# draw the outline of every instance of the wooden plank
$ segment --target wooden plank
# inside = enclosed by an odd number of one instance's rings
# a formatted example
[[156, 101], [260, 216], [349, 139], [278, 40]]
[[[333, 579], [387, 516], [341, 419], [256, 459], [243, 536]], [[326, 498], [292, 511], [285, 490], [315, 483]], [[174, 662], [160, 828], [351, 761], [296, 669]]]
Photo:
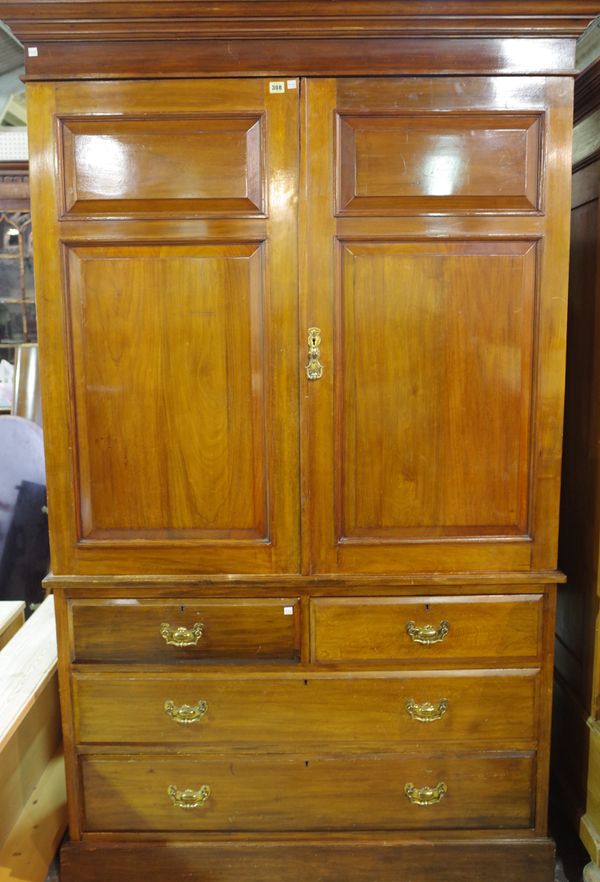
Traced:
[[0, 751], [0, 844], [4, 841], [17, 821], [39, 780], [53, 756], [61, 740], [57, 674], [54, 673], [36, 699], [12, 736]]
[[57, 653], [53, 597], [48, 597], [7, 645], [0, 652], [0, 681], [3, 687], [0, 696], [0, 752], [2, 752], [19, 725], [42, 692], [48, 681], [56, 669]]
[[57, 662], [53, 599], [49, 598], [0, 652], [0, 682], [4, 686], [0, 695], [0, 843], [4, 841], [17, 821], [56, 750], [61, 738], [57, 674]]
[[23, 624], [25, 620], [24, 613], [25, 605], [24, 601], [0, 601], [0, 650], [5, 646]]
[[51, 862], [66, 828], [66, 800], [63, 756], [61, 747], [59, 747], [31, 795], [17, 822], [0, 850], [0, 882], [41, 882], [45, 879]]

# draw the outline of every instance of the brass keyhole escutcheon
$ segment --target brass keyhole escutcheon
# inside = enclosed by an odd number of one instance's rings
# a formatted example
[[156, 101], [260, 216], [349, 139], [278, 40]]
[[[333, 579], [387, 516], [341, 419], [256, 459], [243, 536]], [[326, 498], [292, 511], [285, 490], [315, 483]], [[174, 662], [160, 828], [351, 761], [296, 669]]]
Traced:
[[319, 328], [311, 327], [308, 331], [307, 346], [308, 344], [308, 361], [305, 368], [308, 380], [319, 380], [323, 375], [323, 366], [320, 361], [321, 332]]

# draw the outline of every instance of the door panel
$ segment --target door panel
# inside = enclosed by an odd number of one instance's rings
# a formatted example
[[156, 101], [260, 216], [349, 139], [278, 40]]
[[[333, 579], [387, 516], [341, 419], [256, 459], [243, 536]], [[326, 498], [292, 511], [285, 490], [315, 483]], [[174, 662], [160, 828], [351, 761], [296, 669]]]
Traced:
[[342, 276], [339, 295], [341, 365], [336, 373], [339, 431], [335, 455], [339, 520], [338, 531], [341, 541], [527, 534], [533, 326], [535, 290], [535, 246], [530, 243], [441, 242], [419, 243], [344, 243], [342, 247]]
[[36, 195], [36, 227], [48, 230], [39, 247], [41, 339], [45, 345], [49, 496], [67, 503], [51, 508], [54, 573], [253, 573], [299, 571], [299, 486], [297, 344], [297, 291], [298, 89], [271, 95], [266, 79], [134, 83], [71, 83], [31, 89], [35, 116], [55, 123], [32, 131], [32, 163], [48, 164], [62, 154], [65, 167], [55, 189], [45, 184]]
[[264, 379], [267, 375], [263, 336], [263, 283], [259, 245], [234, 243], [220, 246], [137, 246], [69, 249], [68, 257], [76, 420], [79, 445], [79, 495], [82, 537], [100, 539], [267, 538], [267, 507]]
[[356, 116], [339, 114], [336, 155], [338, 188], [337, 215], [359, 214], [388, 215], [435, 210], [448, 213], [535, 211], [539, 206], [539, 173], [541, 128], [539, 115], [454, 113], [450, 120], [440, 118], [440, 113], [378, 114], [371, 112]]
[[569, 196], [569, 169], [565, 146], [573, 97], [567, 80], [375, 79], [310, 80], [305, 89], [303, 117], [305, 201], [301, 209], [301, 229], [306, 229], [301, 281], [304, 328], [319, 328], [321, 378], [303, 377], [305, 493], [312, 503], [304, 515], [307, 566], [313, 573], [553, 569], [556, 565], [556, 511], [561, 460], [557, 429], [562, 421], [567, 252], [567, 229], [559, 209]]
[[231, 114], [220, 116], [200, 114], [178, 118], [172, 114], [152, 119], [121, 118], [111, 119], [62, 119], [60, 129], [63, 157], [63, 180], [62, 207], [65, 214], [137, 214], [150, 211], [158, 202], [162, 211], [261, 215], [263, 211], [263, 152], [262, 115]]

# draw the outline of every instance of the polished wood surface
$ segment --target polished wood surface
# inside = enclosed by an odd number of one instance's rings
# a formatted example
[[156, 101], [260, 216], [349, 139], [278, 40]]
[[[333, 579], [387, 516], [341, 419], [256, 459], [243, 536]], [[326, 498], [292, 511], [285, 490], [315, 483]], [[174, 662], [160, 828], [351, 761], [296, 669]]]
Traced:
[[383, 839], [363, 838], [353, 843], [320, 837], [300, 842], [292, 840], [263, 843], [255, 841], [231, 842], [179, 843], [176, 848], [163, 844], [134, 843], [102, 845], [102, 861], [98, 860], [98, 844], [69, 843], [63, 849], [61, 861], [61, 878], [66, 882], [78, 882], [81, 878], [93, 882], [104, 882], [108, 874], [114, 882], [143, 882], [151, 865], [154, 874], [178, 882], [183, 882], [201, 866], [213, 882], [228, 882], [233, 878], [242, 882], [259, 882], [276, 877], [285, 862], [287, 882], [304, 882], [308, 878], [318, 878], [323, 882], [339, 882], [340, 876], [348, 882], [372, 882], [374, 875], [381, 882], [397, 882], [400, 874], [417, 882], [429, 882], [432, 867], [443, 868], [446, 882], [462, 882], [466, 878], [475, 882], [489, 882], [490, 878], [501, 878], [506, 882], [547, 882], [554, 873], [554, 849], [547, 840], [529, 838], [519, 840], [504, 831], [501, 844], [489, 836], [480, 842], [453, 841], [446, 834], [442, 840], [438, 832], [434, 841], [403, 840], [388, 833]]
[[[432, 597], [418, 601], [413, 598], [317, 599], [312, 605], [312, 649], [314, 661], [322, 663], [367, 660], [385, 662], [408, 660], [434, 665], [449, 660], [519, 658], [536, 659], [539, 653], [543, 609], [540, 595], [524, 595], [515, 597], [466, 597], [456, 598]], [[419, 629], [430, 627], [436, 634], [436, 641], [429, 644], [415, 641], [408, 632], [411, 623]], [[447, 633], [442, 630], [442, 623], [446, 623]]]
[[491, 878], [501, 878], [506, 882], [548, 882], [554, 871], [554, 848], [548, 840], [527, 838], [521, 841], [470, 840], [455, 842], [438, 834], [434, 840], [415, 842], [413, 838], [405, 841], [388, 833], [383, 840], [357, 839], [351, 842], [311, 838], [307, 841], [268, 842], [250, 841], [227, 843], [178, 843], [176, 848], [163, 844], [132, 843], [103, 845], [102, 859], [98, 861], [99, 844], [70, 843], [63, 849], [61, 861], [61, 878], [66, 882], [103, 882], [107, 875], [115, 882], [144, 882], [150, 865], [156, 875], [163, 875], [176, 882], [185, 882], [200, 864], [209, 882], [229, 882], [231, 878], [246, 882], [255, 882], [273, 877], [284, 862], [288, 882], [303, 882], [308, 877], [319, 878], [324, 882], [337, 882], [341, 878], [369, 882], [376, 878], [382, 882], [397, 882], [399, 873], [418, 882], [430, 880], [431, 867], [444, 867], [444, 878], [451, 882], [464, 882], [465, 878], [478, 882], [486, 882]]
[[[529, 510], [531, 397], [533, 364], [532, 343], [534, 334], [536, 246], [530, 242], [506, 243], [362, 243], [353, 241], [340, 244], [341, 276], [336, 306], [340, 320], [336, 399], [340, 429], [336, 440], [338, 528], [340, 543], [465, 538], [487, 536], [519, 536], [528, 540]], [[503, 307], [489, 309], [490, 302]]]
[[449, 121], [436, 114], [405, 115], [397, 114], [382, 115], [366, 114], [359, 116], [339, 114], [337, 118], [336, 170], [338, 185], [337, 215], [410, 215], [434, 212], [460, 213], [534, 211], [539, 208], [539, 170], [541, 127], [539, 116], [516, 116], [499, 112], [488, 117], [455, 114]]
[[37, 253], [53, 562], [58, 601], [62, 701], [73, 847], [64, 850], [66, 882], [134, 881], [150, 867], [159, 882], [201, 874], [213, 882], [320, 879], [324, 882], [464, 881], [551, 882], [553, 854], [546, 823], [557, 519], [563, 390], [570, 137], [575, 36], [600, 8], [590, 1], [494, 0], [481, 4], [416, 0], [306, 2], [146, 0], [139, 4], [24, 1], [3, 11], [26, 46], [35, 223], [44, 232]]
[[[196, 601], [183, 597], [172, 603], [141, 599], [106, 601], [74, 601], [70, 611], [71, 627], [74, 635], [73, 658], [77, 661], [116, 661], [176, 662], [194, 659], [229, 658], [233, 660], [258, 661], [265, 659], [293, 660], [298, 657], [300, 633], [300, 610], [296, 598], [269, 599], [219, 600], [202, 599]], [[163, 622], [173, 631], [180, 627], [193, 632], [194, 625], [199, 624], [201, 632], [195, 645], [185, 646], [168, 644], [160, 633]]]
[[236, 0], [228, 3], [227, 15], [219, 3], [204, 1], [200, 9], [194, 0], [148, 0], [133, 4], [124, 0], [111, 3], [110, 9], [97, 0], [53, 0], [51, 5], [35, 0], [7, 0], [3, 5], [3, 16], [24, 41], [42, 36], [67, 37], [79, 41], [117, 34], [130, 36], [126, 27], [136, 21], [140, 40], [160, 35], [164, 38], [185, 34], [206, 34], [216, 37], [249, 36], [249, 31], [263, 37], [271, 35], [290, 39], [311, 34], [330, 37], [340, 33], [353, 36], [358, 33], [414, 35], [420, 33], [435, 35], [512, 33], [578, 35], [600, 11], [596, 0], [551, 0], [488, 0], [474, 8], [471, 0], [436, 0], [435, 4], [421, 0], [378, 0], [366, 4], [357, 0], [334, 0], [322, 8], [307, 0], [288, 0], [283, 4], [267, 0]]
[[[536, 740], [536, 706], [539, 686], [538, 671], [534, 668], [496, 671], [410, 672], [360, 672], [320, 675], [305, 670], [296, 674], [241, 674], [235, 677], [221, 673], [180, 671], [167, 674], [78, 670], [73, 681], [76, 703], [76, 741], [91, 750], [102, 744], [131, 752], [134, 745], [177, 744], [210, 754], [226, 743], [230, 750], [267, 749], [277, 752], [310, 749], [364, 750], [396, 750], [399, 743], [415, 746], [432, 743], [446, 745], [467, 741], [475, 746], [488, 748], [504, 744], [529, 748]], [[206, 701], [207, 710], [192, 723], [178, 723], [165, 712], [165, 700], [192, 707]], [[433, 705], [430, 721], [422, 705]]]
[[[56, 476], [54, 493], [69, 501], [68, 508], [50, 507], [53, 572], [298, 572], [298, 479], [296, 339], [296, 247], [294, 213], [297, 185], [297, 90], [272, 96], [266, 80], [190, 83], [155, 83], [151, 91], [139, 84], [63, 84], [31, 90], [31, 161], [37, 178], [36, 219], [49, 233], [37, 250], [39, 336], [49, 364], [53, 351], [67, 347], [70, 359], [44, 386], [48, 471]], [[185, 235], [172, 214], [200, 211], [227, 215], [199, 239], [194, 224]], [[44, 165], [64, 149], [62, 200], [41, 185]], [[86, 213], [111, 213], [110, 246], [103, 227], [95, 235], [86, 223]], [[154, 244], [144, 243], [156, 228], [149, 219], [141, 232], [130, 223], [140, 213], [157, 220], [170, 215]], [[268, 204], [269, 218], [240, 220], [240, 199], [252, 202], [259, 213]], [[49, 139], [47, 113], [56, 112], [62, 121]], [[177, 135], [186, 120], [191, 128], [188, 136]], [[59, 221], [65, 210], [74, 221]]]
[[[552, 562], [551, 524], [539, 514], [551, 509], [558, 483], [541, 471], [531, 445], [550, 425], [550, 409], [563, 403], [542, 367], [559, 354], [560, 337], [550, 338], [551, 323], [564, 332], [564, 310], [556, 298], [544, 297], [545, 309], [535, 306], [547, 272], [547, 251], [536, 244], [545, 229], [548, 243], [561, 232], [535, 218], [508, 242], [496, 224], [495, 242], [478, 243], [476, 226], [465, 236], [450, 223], [445, 242], [431, 245], [403, 242], [402, 219], [387, 222], [397, 225], [396, 240], [384, 245], [371, 218], [339, 218], [340, 258], [334, 257], [325, 271], [324, 237], [335, 228], [325, 187], [331, 192], [333, 176], [318, 145], [331, 143], [319, 109], [328, 81], [312, 82], [315, 121], [308, 131], [309, 155], [319, 158], [310, 184], [324, 194], [318, 223], [309, 223], [312, 238], [304, 252], [312, 276], [306, 277], [306, 320], [322, 329], [324, 358], [330, 361], [324, 379], [307, 389], [309, 436], [306, 465], [315, 509], [307, 565], [316, 571], [373, 572], [490, 567], [525, 569], [535, 560]], [[271, 455], [275, 440], [269, 431], [261, 445], [260, 430], [268, 419], [276, 419], [290, 463], [294, 462], [289, 386], [278, 373], [269, 372], [278, 342], [296, 321], [288, 300], [269, 353], [257, 351], [254, 326], [274, 327], [260, 311], [273, 291], [260, 292], [260, 274], [255, 270], [255, 286], [248, 280], [247, 306], [236, 301], [240, 314], [230, 336], [226, 325], [210, 346], [230, 337], [256, 366], [244, 371], [225, 344], [206, 357], [214, 368], [215, 401], [198, 402], [200, 409], [189, 411], [187, 403], [199, 394], [194, 384], [202, 367], [201, 352], [185, 347], [179, 359], [170, 340], [181, 338], [182, 325], [173, 317], [153, 332], [153, 314], [140, 316], [150, 283], [168, 300], [170, 285], [178, 289], [200, 255], [235, 255], [251, 245], [187, 246], [161, 244], [160, 251], [136, 244], [112, 248], [68, 243], [75, 417], [80, 453], [73, 505], [76, 550], [63, 550], [64, 570], [76, 559], [79, 572], [228, 570], [233, 559], [258, 570], [273, 555], [291, 562], [293, 545], [279, 543], [271, 554], [279, 522], [272, 508], [277, 501], [288, 512], [287, 530], [294, 531], [292, 514], [299, 505], [288, 482], [286, 492]], [[393, 94], [396, 108], [411, 110], [417, 100], [465, 115], [467, 105], [476, 118], [479, 110], [493, 101], [545, 115], [544, 201], [565, 189], [558, 160], [547, 141], [560, 137], [571, 90], [561, 80], [524, 91], [525, 82], [384, 81], [378, 93], [368, 80], [339, 83], [339, 112], [389, 112]], [[110, 364], [101, 347], [117, 348], [115, 368], [120, 368], [119, 344], [105, 337], [106, 316], [115, 312], [112, 289], [117, 293], [139, 277], [146, 280], [137, 311], [140, 344], [145, 339], [157, 380], [148, 384], [148, 372], [130, 369], [128, 376], [140, 378], [109, 399], [102, 391], [113, 382], [99, 374], [88, 379], [80, 357], [89, 350], [93, 371], [108, 371]], [[177, 374], [181, 396], [173, 399], [174, 445], [158, 439], [164, 420], [155, 425], [154, 457], [134, 467], [124, 448], [138, 444], [147, 427], [123, 416], [129, 399], [151, 400], [170, 396]], [[59, 105], [72, 115], [93, 97], [99, 113], [134, 106], [142, 113], [150, 108], [138, 85], [61, 85]], [[368, 331], [382, 321], [393, 339], [406, 336], [416, 341], [412, 355], [382, 363], [370, 354], [378, 347]], [[423, 321], [421, 287], [432, 284], [427, 314], [431, 314], [431, 332], [416, 337], [410, 333], [411, 322]], [[435, 316], [452, 309], [455, 295], [467, 300], [457, 323], [439, 331]], [[157, 83], [154, 101], [178, 98], [185, 107], [183, 85]], [[204, 272], [190, 309], [203, 336]], [[208, 108], [232, 91], [224, 85], [198, 87]], [[294, 90], [279, 96], [290, 128], [297, 124]], [[166, 459], [169, 493], [157, 486], [158, 462]], [[479, 272], [496, 266], [491, 292], [479, 284]], [[367, 394], [372, 383], [397, 390], [397, 398]], [[190, 545], [168, 558], [162, 553], [169, 544], [185, 539]], [[447, 487], [432, 481], [427, 464], [434, 459]], [[196, 487], [213, 512], [200, 511], [189, 486]], [[159, 255], [169, 279], [153, 275], [153, 255]], [[107, 276], [102, 261], [109, 259], [116, 277], [103, 296]], [[324, 277], [332, 283], [328, 298], [315, 299]], [[241, 426], [251, 426], [253, 447], [241, 442]], [[400, 300], [390, 290], [390, 274], [406, 293]], [[446, 272], [443, 299], [434, 284], [439, 272]], [[194, 415], [208, 407], [209, 418], [200, 428]], [[391, 421], [397, 407], [405, 413], [406, 424]], [[498, 305], [494, 313], [482, 310], [488, 296]], [[294, 210], [287, 190], [280, 213]], [[236, 413], [226, 426], [221, 423], [226, 407]], [[178, 471], [178, 462], [194, 462], [193, 471]], [[404, 490], [418, 486], [418, 496], [411, 500]], [[334, 260], [340, 259], [339, 281], [333, 276]], [[454, 392], [446, 387], [447, 376], [456, 378]], [[109, 420], [119, 429], [102, 435]], [[163, 361], [174, 371], [170, 377], [160, 369]], [[279, 266], [271, 244], [270, 266]], [[482, 364], [481, 341], [490, 355]], [[496, 382], [498, 371], [506, 378], [502, 388]], [[330, 475], [330, 458], [337, 464], [335, 476]], [[262, 376], [264, 389], [249, 379]], [[217, 366], [236, 364], [227, 374]], [[383, 443], [380, 458], [370, 454]], [[422, 448], [421, 460], [409, 452]], [[136, 492], [125, 488], [130, 477]]]
[[60, 132], [63, 155], [63, 214], [153, 214], [157, 211], [230, 215], [264, 215], [264, 142], [261, 115], [233, 115], [218, 117], [162, 117], [138, 119], [63, 119]]
[[[161, 831], [278, 831], [355, 830], [474, 828], [528, 828], [532, 824], [531, 783], [534, 759], [527, 753], [501, 754], [427, 755], [422, 753], [400, 758], [370, 756], [358, 758], [346, 756], [341, 760], [317, 757], [287, 758], [232, 758], [201, 760], [194, 757], [122, 759], [87, 755], [82, 760], [83, 784], [86, 791], [84, 826], [88, 831], [154, 831], [161, 838]], [[196, 810], [181, 810], [171, 803], [166, 790], [173, 784], [181, 790], [209, 785], [211, 794], [203, 807]], [[447, 784], [448, 794], [438, 803], [428, 806], [411, 804], [403, 789], [408, 782], [419, 788], [434, 787], [441, 782]]]
[[[307, 145], [303, 177], [307, 194], [304, 287], [306, 324], [321, 328], [324, 377], [306, 390], [305, 492], [316, 501], [306, 516], [310, 538], [304, 545], [312, 572], [366, 572], [506, 568], [526, 570], [537, 562], [555, 560], [559, 448], [546, 445], [562, 417], [562, 394], [551, 377], [564, 357], [565, 299], [549, 295], [549, 286], [564, 291], [567, 229], [556, 213], [568, 194], [568, 157], [550, 145], [562, 143], [570, 121], [571, 83], [561, 80], [541, 82], [477, 80], [365, 80], [309, 80], [305, 94], [304, 120]], [[533, 149], [519, 165], [541, 179], [541, 214], [507, 226], [499, 216], [479, 227], [475, 216], [466, 229], [458, 218], [411, 220], [388, 216], [389, 194], [368, 208], [365, 196], [349, 217], [333, 217], [330, 195], [337, 181], [343, 195], [346, 179], [354, 180], [357, 195], [365, 175], [380, 175], [383, 164], [388, 164], [396, 211], [425, 211], [430, 179], [418, 165], [411, 170], [411, 146], [391, 157], [391, 134], [355, 141], [354, 154], [363, 153], [361, 178], [342, 134], [336, 147], [329, 117], [359, 119], [363, 128], [381, 119], [395, 133], [408, 113], [419, 119], [443, 107], [436, 121], [446, 188], [468, 175], [477, 140], [457, 140], [454, 119], [486, 122], [489, 105], [522, 114], [520, 126], [544, 128], [544, 150]], [[405, 162], [411, 186], [404, 209], [400, 182]], [[547, 250], [554, 246], [560, 275]], [[544, 465], [535, 452], [544, 448]], [[490, 140], [501, 130], [488, 129]]]
[[[67, 262], [76, 430], [79, 447], [80, 539], [155, 540], [190, 539], [267, 541], [268, 477], [265, 430], [268, 371], [265, 363], [262, 308], [265, 297], [261, 267], [261, 247], [254, 244], [168, 246], [68, 247]], [[133, 455], [143, 449], [143, 458]], [[164, 412], [156, 405], [164, 401]]]
[[[173, 40], [158, 41], [154, 38], [140, 42], [119, 38], [113, 41], [73, 42], [67, 39], [43, 41], [43, 52], [40, 45], [43, 36], [37, 29], [27, 32], [27, 48], [38, 48], [38, 55], [26, 56], [28, 81], [95, 79], [169, 78], [262, 76], [266, 73], [274, 77], [300, 76], [359, 76], [367, 72], [374, 75], [436, 75], [441, 70], [448, 74], [465, 75], [573, 75], [575, 63], [575, 38], [553, 38], [499, 37], [495, 40], [473, 37], [446, 39], [446, 31], [436, 41], [430, 37], [350, 37], [305, 39], [257, 38], [219, 39], [187, 39], [189, 31]], [[129, 38], [140, 24], [127, 22]], [[600, 4], [594, 0], [596, 9], [600, 11]], [[283, 27], [290, 27], [287, 19]]]

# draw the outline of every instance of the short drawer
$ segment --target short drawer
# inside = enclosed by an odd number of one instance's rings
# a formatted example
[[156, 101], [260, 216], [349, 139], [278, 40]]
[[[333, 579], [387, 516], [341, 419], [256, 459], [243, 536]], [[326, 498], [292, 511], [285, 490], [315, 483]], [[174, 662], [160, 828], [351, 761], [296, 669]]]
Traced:
[[212, 599], [186, 600], [75, 600], [71, 602], [73, 641], [73, 656], [75, 661], [147, 661], [160, 662], [221, 659], [233, 661], [295, 660], [299, 658], [300, 635], [299, 606], [296, 598], [270, 599]]
[[81, 744], [181, 744], [198, 749], [270, 749], [278, 752], [319, 748], [390, 750], [397, 752], [399, 745], [462, 742], [476, 746], [532, 743], [536, 738], [537, 671], [526, 671], [437, 673], [427, 677], [415, 672], [377, 676], [358, 672], [340, 679], [325, 675], [257, 678], [249, 676], [196, 676], [184, 673], [138, 677], [127, 674], [102, 674], [79, 672], [73, 676], [77, 741]]
[[82, 757], [86, 831], [285, 831], [486, 828], [528, 828], [533, 823], [531, 798], [534, 769], [534, 754], [473, 754], [358, 758], [273, 758], [225, 757], [205, 761], [189, 756], [144, 758]]
[[492, 662], [496, 666], [499, 659], [516, 658], [534, 659], [538, 657], [541, 644], [543, 614], [543, 594], [520, 595], [362, 598], [318, 598], [311, 603], [312, 660], [321, 663], [424, 661], [437, 663], [441, 660]]

